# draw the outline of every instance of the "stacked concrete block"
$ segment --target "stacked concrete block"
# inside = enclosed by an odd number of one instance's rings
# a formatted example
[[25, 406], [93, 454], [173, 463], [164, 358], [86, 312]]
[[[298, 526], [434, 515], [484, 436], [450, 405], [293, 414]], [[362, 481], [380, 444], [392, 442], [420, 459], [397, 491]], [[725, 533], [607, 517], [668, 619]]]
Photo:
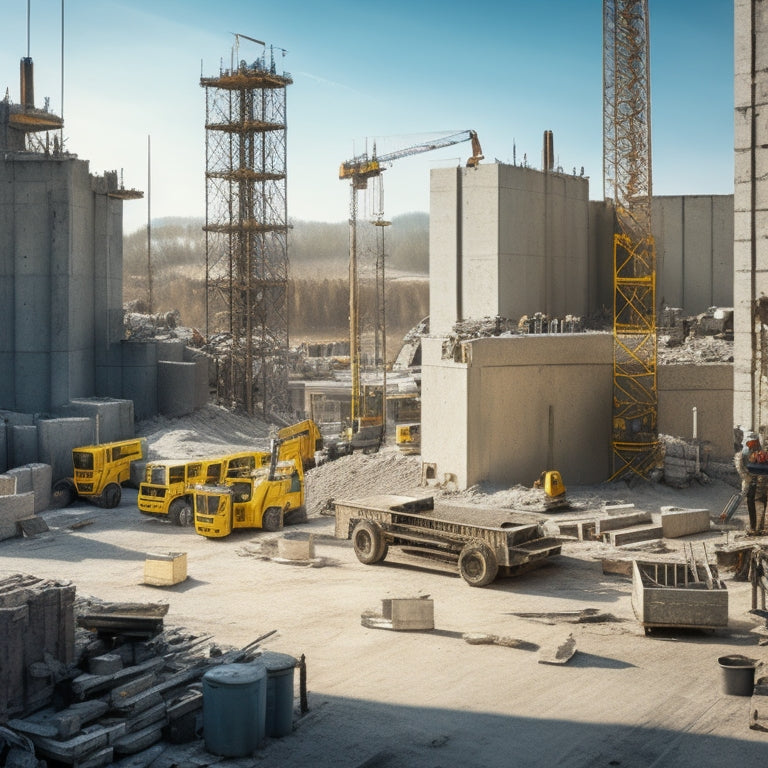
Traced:
[[191, 413], [195, 410], [197, 401], [196, 393], [197, 371], [197, 365], [193, 363], [159, 361], [157, 365], [157, 381], [158, 385], [157, 400], [159, 413], [167, 416], [176, 417]]
[[202, 408], [209, 401], [210, 383], [211, 377], [210, 372], [210, 368], [212, 360], [207, 356], [197, 352], [189, 348], [185, 349], [184, 361], [194, 363], [196, 367], [195, 372], [195, 409]]
[[66, 477], [71, 477], [73, 472], [72, 457], [72, 449], [78, 446], [89, 445], [95, 443], [95, 424], [91, 418], [77, 417], [79, 418], [44, 419], [38, 422], [39, 456], [41, 461], [51, 466], [53, 482]]
[[50, 664], [70, 665], [74, 657], [74, 609], [75, 587], [70, 585], [17, 574], [0, 581], [0, 722], [6, 722], [9, 718], [36, 710], [48, 704], [52, 699], [57, 670]]
[[11, 463], [15, 466], [32, 463], [38, 461], [38, 431], [36, 426], [19, 426], [12, 427], [11, 434], [12, 451], [11, 458]]
[[163, 340], [159, 340], [155, 342], [157, 346], [157, 357], [158, 361], [173, 362], [183, 362], [185, 354], [185, 344], [181, 341]]
[[10, 495], [0, 496], [0, 540], [12, 538], [20, 535], [19, 521], [33, 516], [35, 512], [35, 495], [32, 491], [17, 493]]
[[158, 380], [157, 357], [157, 346], [155, 342], [145, 342], [123, 341], [122, 346], [123, 374], [123, 396], [132, 400], [134, 404], [136, 421], [140, 421], [155, 416], [158, 412], [158, 403], [157, 390]]
[[710, 531], [710, 511], [706, 509], [687, 509], [667, 506], [661, 508], [661, 521], [664, 538], [675, 538]]
[[0, 497], [15, 494], [17, 489], [17, 480], [16, 476], [8, 474], [2, 474], [0, 477]]
[[94, 442], [100, 443], [113, 442], [132, 438], [135, 434], [134, 413], [134, 406], [131, 400], [111, 398], [76, 398], [60, 409], [60, 415], [67, 417], [86, 417], [92, 419], [95, 425], [95, 435]]

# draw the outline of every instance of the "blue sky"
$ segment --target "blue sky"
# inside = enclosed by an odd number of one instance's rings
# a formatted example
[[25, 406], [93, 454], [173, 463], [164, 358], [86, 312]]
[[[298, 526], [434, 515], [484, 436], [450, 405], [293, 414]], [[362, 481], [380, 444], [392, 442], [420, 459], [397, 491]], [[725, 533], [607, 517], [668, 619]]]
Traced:
[[[125, 186], [147, 189], [147, 135], [152, 145], [152, 217], [204, 216], [205, 106], [199, 75], [217, 75], [221, 60], [228, 64], [236, 32], [251, 36], [288, 51], [276, 61], [295, 81], [288, 89], [288, 207], [290, 219], [342, 221], [348, 217], [349, 186], [338, 180], [338, 165], [375, 139], [380, 153], [453, 131], [476, 129], [487, 160], [518, 161], [540, 168], [543, 131], [553, 130], [556, 161], [566, 172], [584, 167], [593, 200], [602, 198], [602, 1], [594, 0], [476, 0], [472, 3], [431, 0], [372, 2], [365, 0], [296, 1], [215, 0], [64, 0], [64, 131], [68, 149], [89, 161], [92, 173], [122, 169]], [[731, 0], [649, 0], [651, 28], [653, 194], [727, 194], [733, 192], [733, 9]], [[470, 144], [459, 145], [399, 160], [384, 175], [386, 217], [429, 208], [429, 169], [465, 162]], [[49, 95], [52, 110], [61, 112], [61, 0], [31, 0], [31, 54], [34, 60], [36, 104]], [[19, 101], [19, 59], [27, 53], [27, 0], [2, 0], [4, 43], [0, 52], [0, 87]], [[146, 223], [147, 201], [125, 203], [125, 231], [133, 231]], [[241, 58], [257, 58], [261, 48], [241, 42]]]

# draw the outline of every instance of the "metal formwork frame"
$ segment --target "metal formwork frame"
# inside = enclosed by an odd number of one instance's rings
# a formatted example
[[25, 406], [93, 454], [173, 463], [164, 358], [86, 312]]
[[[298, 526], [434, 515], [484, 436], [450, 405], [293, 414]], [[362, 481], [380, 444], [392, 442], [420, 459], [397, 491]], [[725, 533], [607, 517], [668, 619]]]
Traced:
[[651, 199], [652, 189], [648, 4], [646, 0], [604, 0], [604, 82], [603, 149], [604, 197], [614, 202], [617, 228], [614, 238], [614, 301], [613, 474], [612, 479], [636, 474], [644, 477], [654, 465], [658, 456], [656, 359], [657, 355], [655, 292], [656, 276], [655, 244], [651, 233]]
[[222, 332], [230, 337], [230, 349], [221, 363], [218, 380], [218, 396], [228, 404], [243, 407], [251, 414], [260, 409], [263, 414], [287, 412], [288, 286], [286, 167], [286, 88], [292, 81], [288, 73], [276, 74], [274, 63], [263, 56], [251, 64], [243, 60], [212, 78], [200, 78], [206, 94], [206, 337]]

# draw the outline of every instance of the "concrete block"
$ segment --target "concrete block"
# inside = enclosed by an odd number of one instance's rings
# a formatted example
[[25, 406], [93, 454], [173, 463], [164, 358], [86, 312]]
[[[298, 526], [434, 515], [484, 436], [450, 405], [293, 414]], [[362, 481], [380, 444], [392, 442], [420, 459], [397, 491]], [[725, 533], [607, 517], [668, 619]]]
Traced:
[[607, 532], [622, 529], [633, 527], [651, 522], [651, 516], [650, 512], [644, 511], [637, 511], [626, 514], [616, 515], [605, 518], [598, 518], [595, 522], [595, 535], [599, 537]]
[[89, 661], [89, 673], [93, 675], [110, 675], [123, 669], [123, 661], [121, 656], [117, 654], [103, 654], [103, 655], [92, 657]]
[[38, 431], [36, 426], [17, 425], [11, 428], [11, 451], [9, 452], [8, 461], [11, 466], [19, 466], [32, 463], [38, 461]]
[[395, 599], [382, 599], [382, 618], [386, 621], [391, 621], [393, 630], [415, 630], [434, 629], [434, 600], [426, 598], [395, 598]]
[[17, 521], [34, 515], [34, 493], [29, 492], [27, 493], [20, 493], [10, 496], [4, 496], [0, 497], [0, 540], [15, 537], [21, 534]]
[[312, 560], [315, 556], [314, 540], [312, 536], [306, 537], [298, 537], [287, 534], [278, 540], [278, 556], [284, 559], [294, 561], [307, 561]]
[[157, 365], [157, 400], [159, 413], [167, 416], [176, 417], [192, 413], [196, 406], [196, 387], [197, 367], [195, 363], [172, 362], [159, 361]]
[[17, 494], [33, 492], [32, 471], [30, 465], [20, 466], [9, 469], [6, 474], [16, 479], [16, 492]]
[[60, 409], [60, 415], [66, 417], [86, 417], [94, 421], [95, 427], [95, 433], [94, 442], [100, 443], [111, 442], [133, 438], [135, 434], [134, 413], [134, 407], [132, 399], [105, 398], [82, 398], [74, 399]]
[[8, 435], [8, 429], [5, 423], [0, 420], [0, 472], [4, 472], [8, 467], [8, 457], [7, 442], [9, 438]]
[[185, 343], [181, 341], [156, 341], [157, 357], [158, 362], [162, 361], [167, 362], [184, 362]]
[[16, 493], [17, 485], [17, 479], [15, 475], [3, 474], [0, 477], [0, 496], [12, 495]]
[[694, 534], [710, 530], [710, 511], [706, 509], [685, 509], [674, 507], [661, 507], [661, 521], [664, 538], [675, 538]]
[[611, 546], [619, 546], [640, 541], [647, 541], [661, 538], [663, 535], [663, 530], [661, 525], [643, 525], [619, 530], [609, 533]]
[[49, 464], [52, 468], [52, 482], [67, 477], [71, 477], [73, 472], [72, 459], [72, 449], [79, 446], [95, 444], [95, 425], [92, 419], [84, 417], [74, 417], [70, 418], [46, 419], [38, 420], [39, 456], [40, 461]]
[[629, 511], [634, 509], [636, 505], [629, 503], [631, 504], [603, 504], [603, 511], [608, 515], [619, 515], [624, 514]]
[[187, 577], [187, 553], [169, 552], [167, 553], [147, 553], [144, 566], [144, 584], [159, 586], [170, 586], [183, 582]]
[[52, 469], [50, 465], [42, 463], [33, 463], [28, 465], [31, 472], [31, 479], [32, 487], [35, 497], [35, 512], [37, 513], [48, 509], [50, 505], [52, 484]]
[[122, 376], [123, 396], [132, 400], [134, 404], [135, 420], [140, 421], [155, 416], [158, 412], [158, 392], [157, 351], [155, 342], [134, 342], [124, 341], [122, 345], [123, 355], [123, 363]]

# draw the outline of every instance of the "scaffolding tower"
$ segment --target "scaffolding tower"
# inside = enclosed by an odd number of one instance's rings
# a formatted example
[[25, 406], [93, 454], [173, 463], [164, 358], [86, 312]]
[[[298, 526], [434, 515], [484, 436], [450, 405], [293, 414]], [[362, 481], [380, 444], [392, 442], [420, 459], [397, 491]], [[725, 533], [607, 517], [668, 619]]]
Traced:
[[644, 0], [604, 0], [604, 63], [603, 101], [604, 197], [614, 202], [617, 227], [614, 237], [614, 297], [613, 478], [626, 478], [635, 475], [646, 477], [658, 458], [656, 361], [657, 351], [655, 296], [656, 272], [655, 246], [651, 228], [651, 141], [648, 1]]
[[[218, 359], [217, 396], [229, 406], [245, 408], [248, 413], [279, 414], [287, 413], [288, 291], [286, 167], [286, 87], [293, 82], [288, 72], [276, 72], [275, 49], [270, 46], [268, 61], [265, 43], [242, 35], [235, 35], [231, 66], [214, 77], [200, 77], [206, 97], [206, 339], [217, 338]], [[240, 38], [261, 46], [261, 55], [251, 63], [239, 57]]]

